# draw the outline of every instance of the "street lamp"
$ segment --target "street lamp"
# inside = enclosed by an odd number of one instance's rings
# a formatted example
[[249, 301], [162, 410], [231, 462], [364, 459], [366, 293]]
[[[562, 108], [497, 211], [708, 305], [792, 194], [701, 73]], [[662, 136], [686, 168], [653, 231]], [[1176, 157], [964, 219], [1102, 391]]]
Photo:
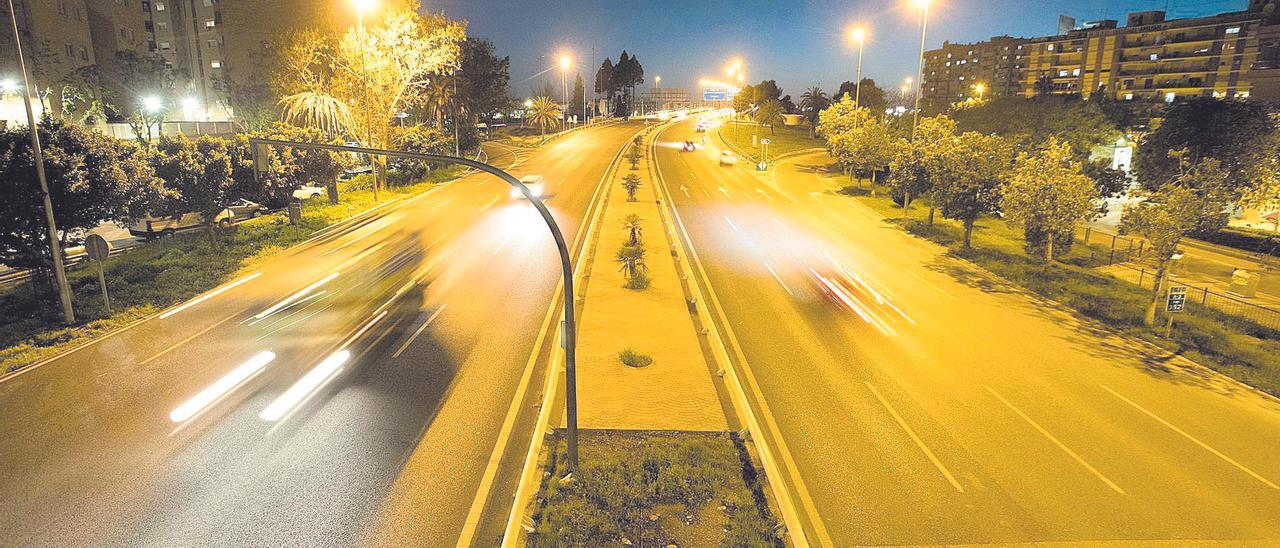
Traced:
[[921, 40], [917, 78], [920, 83], [915, 92], [912, 133], [912, 138], [914, 139], [916, 127], [918, 123], [920, 107], [920, 102], [924, 80], [923, 77], [923, 68], [928, 15], [930, 0], [913, 0], [922, 9], [921, 26]]
[[[352, 0], [352, 5], [355, 10], [357, 18], [358, 40], [358, 55], [360, 56], [361, 70], [362, 93], [366, 109], [369, 108], [368, 102], [369, 90], [368, 84], [367, 63], [364, 48], [366, 39], [363, 21], [365, 13], [376, 8], [378, 0]], [[379, 181], [378, 170], [374, 168], [373, 173], [372, 193], [374, 201], [378, 202]], [[369, 147], [373, 147], [372, 137], [374, 131], [366, 119], [366, 142]], [[369, 156], [371, 168], [375, 158]]]
[[40, 185], [43, 205], [48, 231], [50, 249], [56, 283], [58, 287], [64, 322], [68, 324], [74, 323], [75, 319], [69, 284], [65, 272], [61, 247], [47, 181], [42, 150], [35, 116], [32, 105], [32, 92], [17, 22], [13, 0], [8, 0], [9, 13], [11, 14], [11, 29], [23, 85], [24, 105], [28, 123], [37, 178]]
[[567, 71], [571, 64], [571, 58], [567, 55], [562, 55], [560, 59], [560, 65], [562, 73], [562, 101], [565, 106], [562, 115], [567, 123], [568, 117], [567, 109], [569, 107], [567, 91]]
[[981, 83], [976, 83], [973, 87], [974, 91], [978, 94], [978, 101], [981, 102], [983, 98], [983, 94], [985, 93], [986, 89], [985, 84]]
[[862, 70], [863, 54], [865, 38], [865, 30], [860, 27], [856, 27], [851, 32], [851, 38], [858, 43], [858, 61], [857, 76], [855, 86], [855, 106], [860, 106], [860, 91], [862, 76]]

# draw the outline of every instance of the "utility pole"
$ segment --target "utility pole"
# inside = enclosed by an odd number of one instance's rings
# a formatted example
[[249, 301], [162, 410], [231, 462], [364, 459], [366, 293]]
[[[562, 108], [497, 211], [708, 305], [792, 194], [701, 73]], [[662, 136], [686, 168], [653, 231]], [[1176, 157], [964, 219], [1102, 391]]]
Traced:
[[55, 279], [57, 283], [65, 324], [75, 323], [71, 294], [64, 267], [61, 247], [47, 181], [42, 150], [32, 104], [32, 86], [25, 62], [20, 35], [17, 23], [17, 15], [13, 0], [8, 0], [8, 5], [11, 13], [12, 33], [22, 75], [24, 102], [31, 137], [33, 156], [38, 180], [40, 185], [44, 211], [48, 226]]

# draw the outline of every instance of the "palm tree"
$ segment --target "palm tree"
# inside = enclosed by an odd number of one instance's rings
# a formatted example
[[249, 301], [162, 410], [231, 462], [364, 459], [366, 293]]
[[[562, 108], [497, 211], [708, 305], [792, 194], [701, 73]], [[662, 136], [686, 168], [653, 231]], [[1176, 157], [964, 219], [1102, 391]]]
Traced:
[[629, 280], [635, 277], [637, 273], [647, 272], [648, 268], [644, 261], [646, 252], [644, 246], [623, 246], [616, 254], [615, 261], [621, 264], [620, 270], [626, 277]]
[[315, 128], [332, 135], [341, 135], [354, 128], [354, 117], [349, 105], [334, 96], [317, 92], [307, 91], [287, 96], [280, 100], [279, 104], [283, 109], [283, 120], [296, 126]]
[[447, 75], [439, 74], [431, 77], [426, 87], [427, 105], [436, 123], [436, 127], [442, 129], [446, 112], [455, 98], [455, 87], [451, 78]]
[[641, 186], [642, 182], [639, 176], [634, 174], [628, 174], [623, 179], [621, 183], [628, 195], [628, 202], [636, 202], [636, 193]]
[[783, 121], [782, 104], [776, 100], [770, 100], [760, 105], [755, 115], [756, 121], [759, 125], [765, 125], [770, 127], [771, 134], [775, 134], [775, 126]]
[[541, 129], [544, 137], [547, 126], [558, 126], [562, 113], [560, 105], [545, 96], [541, 96], [534, 99], [527, 115], [530, 122], [538, 125]]
[[831, 101], [828, 95], [818, 86], [814, 86], [805, 91], [801, 97], [800, 107], [811, 124], [811, 136], [816, 136], [816, 126], [820, 112], [830, 106]]
[[642, 242], [642, 218], [636, 214], [630, 214], [623, 220], [623, 227], [628, 231], [629, 237], [626, 246], [639, 246]]

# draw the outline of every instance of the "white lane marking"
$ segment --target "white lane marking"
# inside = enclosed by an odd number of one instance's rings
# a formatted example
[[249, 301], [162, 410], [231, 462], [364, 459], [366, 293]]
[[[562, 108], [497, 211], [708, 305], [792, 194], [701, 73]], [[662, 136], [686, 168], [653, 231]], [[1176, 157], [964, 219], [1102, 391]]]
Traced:
[[496, 255], [504, 249], [506, 245], [510, 242], [512, 236], [508, 235], [501, 243], [498, 247], [493, 250], [492, 255]]
[[449, 198], [438, 203], [431, 207], [428, 211], [434, 211], [439, 208], [452, 202], [452, 198]]
[[241, 384], [256, 375], [269, 363], [275, 359], [276, 355], [270, 351], [264, 351], [254, 356], [219, 379], [173, 410], [169, 415], [172, 422], [183, 422], [191, 418], [217, 401]]
[[904, 269], [905, 272], [919, 280], [940, 293], [952, 299], [958, 299], [958, 297], [946, 291], [919, 275], [909, 270]]
[[703, 187], [702, 191], [707, 198], [710, 199], [712, 198], [712, 195], [704, 188]]
[[725, 187], [721, 186], [719, 188], [718, 186], [718, 191], [722, 193], [727, 197], [731, 197], [729, 192]]
[[326, 283], [336, 278], [340, 273], [334, 272], [286, 298], [265, 310], [254, 316], [254, 319], [262, 319], [276, 312]]
[[782, 228], [789, 232], [793, 232], [790, 227], [785, 224], [777, 218], [773, 216], [772, 220]]
[[954, 476], [948, 470], [931, 450], [926, 446], [922, 440], [900, 415], [870, 382], [864, 382], [871, 392], [880, 402], [915, 443], [918, 447], [959, 493], [963, 493], [964, 489]]
[[234, 315], [227, 317], [208, 327], [174, 344], [144, 360], [138, 363], [139, 366], [145, 365], [167, 353], [189, 342], [215, 328], [236, 316]]
[[400, 347], [393, 354], [392, 358], [398, 358], [444, 310], [447, 306], [447, 304], [442, 304]]
[[163, 319], [167, 318], [214, 297], [236, 287], [261, 276], [261, 272], [256, 272], [232, 283], [212, 291], [194, 299], [178, 307], [161, 314], [158, 319]]
[[819, 192], [809, 192], [808, 195], [816, 202], [822, 203], [821, 202], [821, 198], [820, 200], [821, 193]]
[[486, 210], [494, 205], [498, 200], [499, 199], [495, 197], [479, 209], [482, 211]]
[[1269, 480], [1186, 432], [1177, 427], [1105, 385], [1100, 385], [1103, 389], [1147, 415], [1206, 450], [1273, 489], [1280, 489], [1278, 485]]
[[682, 192], [686, 195], [686, 198], [690, 198], [691, 196], [689, 192], [688, 191], [687, 187], [681, 185], [680, 188]]
[[723, 215], [724, 218], [731, 228], [737, 232], [741, 232], [741, 231], [735, 223], [726, 215]]
[[785, 289], [789, 295], [794, 296], [794, 293], [771, 266], [766, 262], [763, 264], [766, 268], [779, 283]]
[[776, 199], [774, 198], [768, 193], [764, 190], [760, 188], [756, 188], [756, 192], [763, 196], [772, 202], [776, 202]]
[[1020, 410], [989, 386], [984, 386], [985, 389], [1057, 446], [1064, 452], [1114, 490], [1120, 494], [1126, 494], [1123, 490], [1099, 471], [1087, 462], [1027, 415]]

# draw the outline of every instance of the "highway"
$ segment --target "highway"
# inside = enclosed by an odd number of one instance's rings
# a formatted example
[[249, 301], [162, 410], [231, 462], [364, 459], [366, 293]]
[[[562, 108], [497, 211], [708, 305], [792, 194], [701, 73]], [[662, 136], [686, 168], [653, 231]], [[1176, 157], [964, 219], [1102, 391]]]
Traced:
[[[0, 537], [6, 545], [405, 545], [452, 545], [457, 541], [535, 346], [542, 334], [561, 274], [555, 248], [540, 215], [495, 178], [475, 174], [411, 199], [389, 204], [250, 269], [226, 285], [108, 337], [0, 382], [0, 493]], [[548, 206], [572, 243], [607, 166], [640, 125], [615, 124], [572, 133], [536, 150], [491, 149], [491, 162], [519, 176], [537, 174], [547, 177]]]
[[837, 546], [1105, 541], [1244, 541], [1274, 545], [1280, 540], [1280, 402], [1124, 338], [1010, 286], [964, 262], [946, 257], [941, 248], [910, 236], [852, 198], [835, 193], [825, 154], [786, 159], [762, 174], [745, 165], [719, 166], [720, 141], [713, 135], [696, 152], [681, 152], [679, 142], [703, 139], [688, 120], [660, 133], [654, 154], [680, 221], [677, 228], [696, 251], [700, 286], [710, 289], [737, 366], [756, 383], [754, 407], [775, 445], [785, 449], [789, 491], [810, 520], [805, 529], [813, 541]]

